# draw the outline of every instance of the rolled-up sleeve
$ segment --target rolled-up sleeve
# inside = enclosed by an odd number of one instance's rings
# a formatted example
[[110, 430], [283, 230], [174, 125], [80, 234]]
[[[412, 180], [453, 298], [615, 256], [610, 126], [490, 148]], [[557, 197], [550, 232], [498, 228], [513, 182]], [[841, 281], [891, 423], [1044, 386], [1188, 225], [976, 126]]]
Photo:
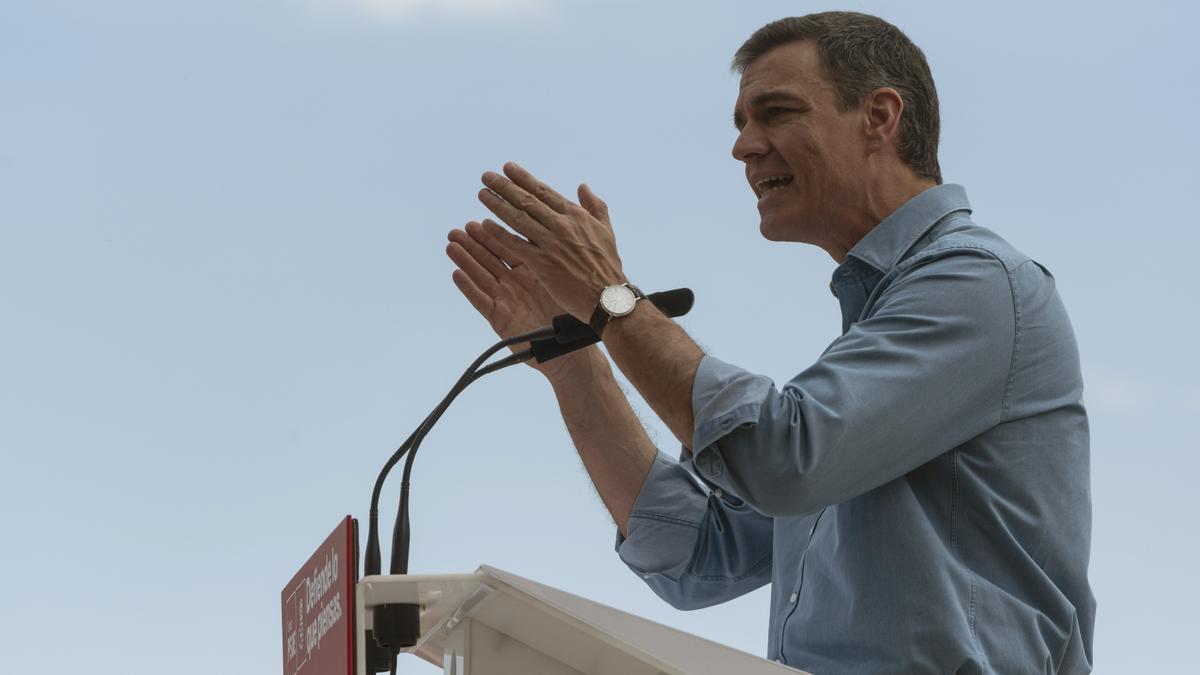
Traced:
[[769, 380], [706, 355], [700, 365], [693, 388], [695, 467], [707, 482], [743, 499], [758, 512], [772, 516], [801, 515], [847, 500], [904, 474], [997, 424], [1003, 417], [1007, 382], [1017, 341], [1013, 290], [1005, 264], [981, 249], [955, 248], [926, 252], [899, 268], [866, 315], [831, 345], [815, 364], [797, 375], [780, 390]]
[[630, 514], [627, 538], [617, 533], [616, 549], [620, 558], [662, 598], [678, 609], [694, 609], [720, 603], [760, 587], [770, 580], [773, 520], [756, 512], [739, 499], [726, 495], [719, 489], [710, 491], [691, 474], [686, 465], [659, 452]]

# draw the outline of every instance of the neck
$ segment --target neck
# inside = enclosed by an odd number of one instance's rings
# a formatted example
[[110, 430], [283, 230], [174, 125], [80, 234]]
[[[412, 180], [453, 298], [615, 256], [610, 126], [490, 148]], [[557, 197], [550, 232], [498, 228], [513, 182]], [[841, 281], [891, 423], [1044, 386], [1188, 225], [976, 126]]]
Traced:
[[840, 227], [832, 233], [831, 241], [820, 245], [839, 264], [844, 262], [849, 251], [877, 225], [911, 199], [936, 185], [936, 181], [917, 177], [908, 167], [898, 167], [884, 175], [876, 175], [859, 186], [857, 197], [847, 204], [848, 212]]

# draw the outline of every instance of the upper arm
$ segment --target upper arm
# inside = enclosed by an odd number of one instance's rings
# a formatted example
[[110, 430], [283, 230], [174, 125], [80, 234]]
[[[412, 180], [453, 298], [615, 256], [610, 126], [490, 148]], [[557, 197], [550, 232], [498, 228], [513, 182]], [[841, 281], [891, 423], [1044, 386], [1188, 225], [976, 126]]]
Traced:
[[806, 513], [848, 499], [902, 475], [999, 423], [1015, 346], [1015, 320], [1011, 286], [1005, 265], [985, 250], [955, 249], [923, 255], [897, 276], [876, 301], [870, 314], [835, 341], [815, 363], [779, 389], [765, 385], [759, 404], [723, 426], [698, 419], [696, 465], [709, 480], [727, 487], [763, 512], [775, 515]]

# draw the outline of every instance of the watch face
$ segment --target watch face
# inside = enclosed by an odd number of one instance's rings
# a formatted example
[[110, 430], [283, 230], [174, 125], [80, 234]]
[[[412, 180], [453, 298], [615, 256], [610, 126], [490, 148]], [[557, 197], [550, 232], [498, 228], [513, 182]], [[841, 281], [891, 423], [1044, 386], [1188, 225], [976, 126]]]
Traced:
[[621, 316], [632, 312], [637, 298], [633, 291], [624, 285], [608, 286], [602, 292], [600, 304], [611, 316]]

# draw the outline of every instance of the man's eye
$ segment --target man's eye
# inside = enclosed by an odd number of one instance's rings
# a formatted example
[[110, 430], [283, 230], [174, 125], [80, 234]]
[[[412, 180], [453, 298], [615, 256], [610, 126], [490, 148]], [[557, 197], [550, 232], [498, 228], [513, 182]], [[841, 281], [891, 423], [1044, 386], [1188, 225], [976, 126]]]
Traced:
[[765, 110], [765, 115], [768, 120], [789, 111], [787, 108], [777, 107], [770, 107]]

